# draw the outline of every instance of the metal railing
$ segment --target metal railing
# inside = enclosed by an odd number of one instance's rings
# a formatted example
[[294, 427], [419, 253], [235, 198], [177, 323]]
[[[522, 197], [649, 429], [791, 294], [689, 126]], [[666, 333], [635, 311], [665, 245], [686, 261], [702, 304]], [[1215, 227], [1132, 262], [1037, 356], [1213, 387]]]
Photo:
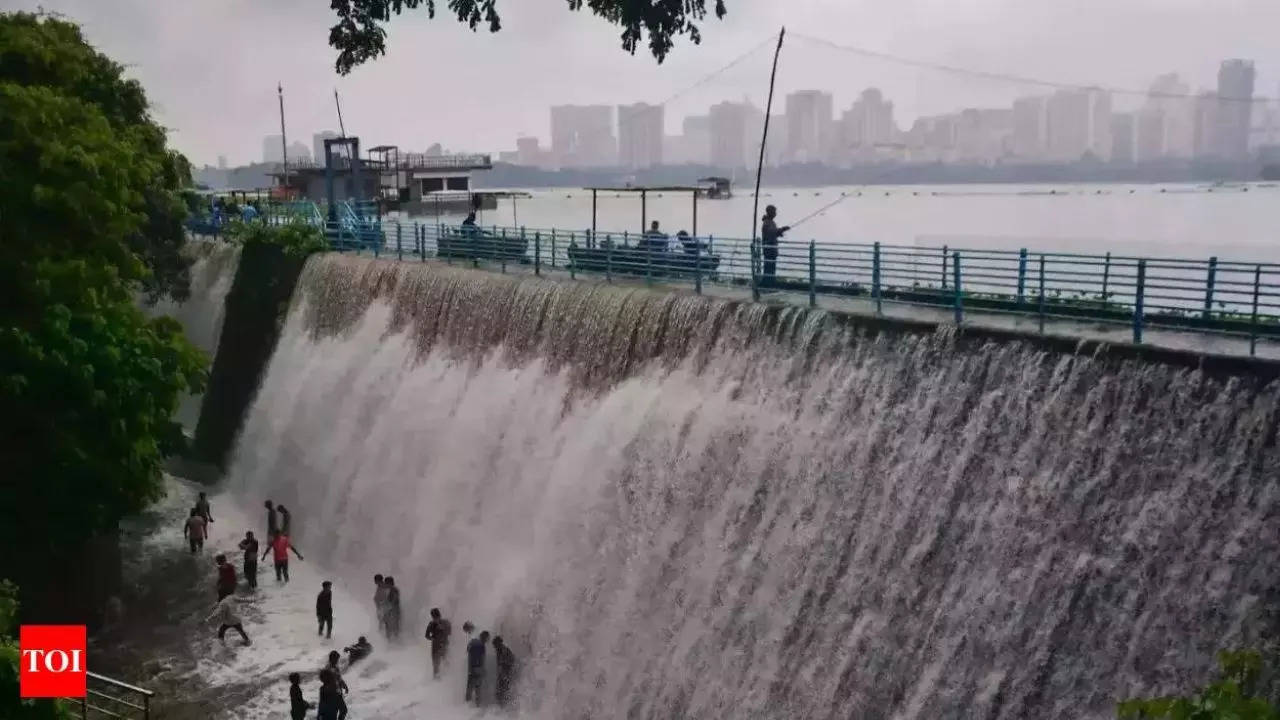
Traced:
[[1280, 340], [1280, 264], [1234, 262], [1213, 257], [1202, 260], [1070, 253], [1031, 250], [1005, 251], [946, 246], [936, 247], [784, 240], [774, 249], [737, 238], [648, 236], [639, 233], [496, 226], [468, 227], [430, 222], [385, 220], [363, 228], [330, 224], [324, 229], [334, 250], [393, 254], [397, 259], [439, 260], [507, 270], [509, 266], [525, 266], [540, 275], [546, 268], [578, 275], [692, 285], [699, 293], [707, 283], [741, 288], [756, 297], [777, 293], [782, 299], [817, 306], [820, 298], [834, 298], [881, 315], [890, 304], [942, 308], [958, 325], [994, 314], [1036, 319], [1041, 333], [1049, 321], [1064, 320], [1126, 327], [1134, 343], [1142, 343], [1148, 327], [1246, 338], [1252, 356], [1260, 339]]
[[66, 700], [78, 709], [81, 719], [96, 718], [113, 718], [131, 720], [150, 720], [151, 700], [155, 693], [151, 691], [91, 672], [87, 672], [88, 687], [85, 698], [67, 698]]

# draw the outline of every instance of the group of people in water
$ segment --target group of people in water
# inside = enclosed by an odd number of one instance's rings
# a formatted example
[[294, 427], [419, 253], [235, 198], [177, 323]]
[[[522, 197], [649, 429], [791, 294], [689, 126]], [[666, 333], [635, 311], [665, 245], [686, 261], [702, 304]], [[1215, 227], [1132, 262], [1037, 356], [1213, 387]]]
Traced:
[[[466, 638], [466, 683], [463, 701], [481, 705], [481, 691], [486, 682], [486, 658], [488, 646], [492, 645], [496, 670], [493, 687], [495, 702], [504, 709], [512, 704], [516, 665], [515, 655], [500, 636], [492, 638], [487, 630], [476, 635], [474, 625], [469, 620], [461, 626]], [[243, 553], [242, 574], [248, 589], [257, 590], [258, 561], [272, 554], [278, 583], [289, 583], [288, 561], [291, 552], [301, 561], [303, 556], [290, 540], [291, 516], [288, 509], [269, 500], [264, 503], [267, 511], [267, 546], [259, 557], [260, 544], [252, 531], [247, 531], [238, 546]], [[290, 716], [295, 720], [304, 720], [309, 710], [316, 709], [319, 720], [344, 720], [348, 711], [345, 701], [349, 688], [342, 676], [341, 653], [332, 650], [318, 676], [321, 684], [317, 702], [306, 702], [301, 685], [302, 674], [295, 672], [289, 675]], [[228, 630], [236, 630], [245, 646], [252, 644], [236, 606], [249, 600], [235, 595], [239, 579], [235, 566], [220, 552], [216, 557], [216, 605], [204, 622], [218, 621], [218, 639], [224, 642]], [[374, 604], [379, 632], [391, 643], [400, 640], [402, 619], [401, 596], [393, 576], [375, 574]], [[424, 635], [430, 646], [433, 679], [438, 679], [449, 661], [452, 626], [438, 608], [433, 608]], [[201, 492], [182, 529], [193, 554], [202, 550], [213, 520], [207, 495]], [[332, 582], [325, 579], [316, 598], [317, 635], [331, 640], [334, 624]], [[364, 635], [343, 650], [347, 655], [346, 670], [372, 654], [374, 648]]]

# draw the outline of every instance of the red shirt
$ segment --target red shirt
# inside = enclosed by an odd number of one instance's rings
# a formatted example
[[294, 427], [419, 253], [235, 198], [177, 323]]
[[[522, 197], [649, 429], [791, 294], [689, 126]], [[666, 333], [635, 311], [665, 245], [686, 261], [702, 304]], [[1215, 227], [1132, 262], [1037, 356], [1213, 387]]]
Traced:
[[236, 587], [237, 576], [234, 566], [230, 562], [219, 565], [218, 576], [218, 587], [232, 590]]
[[288, 535], [278, 534], [272, 544], [274, 562], [285, 562], [288, 560], [289, 544]]

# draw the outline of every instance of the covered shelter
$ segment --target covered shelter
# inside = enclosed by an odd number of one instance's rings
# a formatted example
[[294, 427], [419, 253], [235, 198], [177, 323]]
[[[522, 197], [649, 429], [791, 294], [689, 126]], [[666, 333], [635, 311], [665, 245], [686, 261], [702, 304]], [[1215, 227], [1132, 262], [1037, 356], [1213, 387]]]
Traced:
[[605, 186], [584, 188], [592, 193], [592, 206], [591, 233], [588, 239], [588, 247], [594, 247], [596, 242], [598, 198], [599, 193], [632, 194], [639, 194], [641, 202], [641, 227], [642, 231], [648, 228], [647, 205], [647, 198], [649, 193], [661, 193], [665, 192], [678, 193], [690, 193], [692, 200], [692, 236], [697, 238], [698, 198], [703, 188], [696, 186], [629, 186], [620, 187], [609, 187]]

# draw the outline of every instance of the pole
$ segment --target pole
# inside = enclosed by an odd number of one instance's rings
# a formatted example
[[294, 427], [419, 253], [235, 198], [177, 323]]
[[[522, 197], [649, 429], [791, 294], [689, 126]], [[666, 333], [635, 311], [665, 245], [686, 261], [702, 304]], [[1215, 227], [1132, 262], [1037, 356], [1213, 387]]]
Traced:
[[1019, 250], [1018, 275], [1016, 302], [1020, 310], [1023, 305], [1025, 300], [1025, 282], [1026, 276], [1027, 254], [1026, 247]]
[[698, 235], [698, 192], [696, 189], [692, 194], [692, 231], [693, 237], [696, 243]]
[[816, 307], [816, 248], [814, 240], [810, 240], [808, 251], [809, 299], [809, 304], [810, 308]]
[[284, 113], [282, 84], [278, 83], [278, 93], [280, 120], [281, 129], [282, 147], [283, 183], [286, 190], [289, 186], [289, 179], [287, 159], [287, 139], [285, 129], [285, 118]]
[[770, 117], [776, 79], [776, 72], [781, 49], [785, 35], [785, 26], [780, 31], [771, 70], [769, 90], [764, 121], [762, 137], [758, 159], [753, 205], [752, 226], [752, 244], [753, 250], [752, 273], [752, 288], [753, 300], [758, 301], [760, 297], [757, 274], [754, 249], [760, 243], [757, 236], [759, 216], [759, 200], [763, 166], [766, 150]]
[[596, 245], [595, 241], [597, 229], [597, 206], [598, 192], [596, 189], [592, 189], [592, 223], [590, 236], [587, 239], [586, 247], [592, 247]]
[[1042, 253], [1039, 258], [1038, 306], [1039, 324], [1039, 332], [1043, 335], [1045, 324], [1045, 257]]
[[881, 275], [881, 246], [879, 241], [875, 241], [873, 249], [873, 268], [872, 289], [875, 302], [877, 315], [882, 314], [882, 298]]
[[1209, 321], [1211, 317], [1215, 285], [1218, 260], [1217, 256], [1212, 256], [1209, 261], [1206, 282], [1206, 288], [1204, 300], [1203, 315], [1203, 320]]
[[342, 116], [339, 95], [336, 87], [334, 91], [335, 104], [341, 132], [343, 138], [346, 138], [345, 128]]
[[954, 278], [954, 318], [956, 326], [962, 324], [963, 318], [962, 280], [960, 262], [960, 253], [956, 251], [952, 255]]

